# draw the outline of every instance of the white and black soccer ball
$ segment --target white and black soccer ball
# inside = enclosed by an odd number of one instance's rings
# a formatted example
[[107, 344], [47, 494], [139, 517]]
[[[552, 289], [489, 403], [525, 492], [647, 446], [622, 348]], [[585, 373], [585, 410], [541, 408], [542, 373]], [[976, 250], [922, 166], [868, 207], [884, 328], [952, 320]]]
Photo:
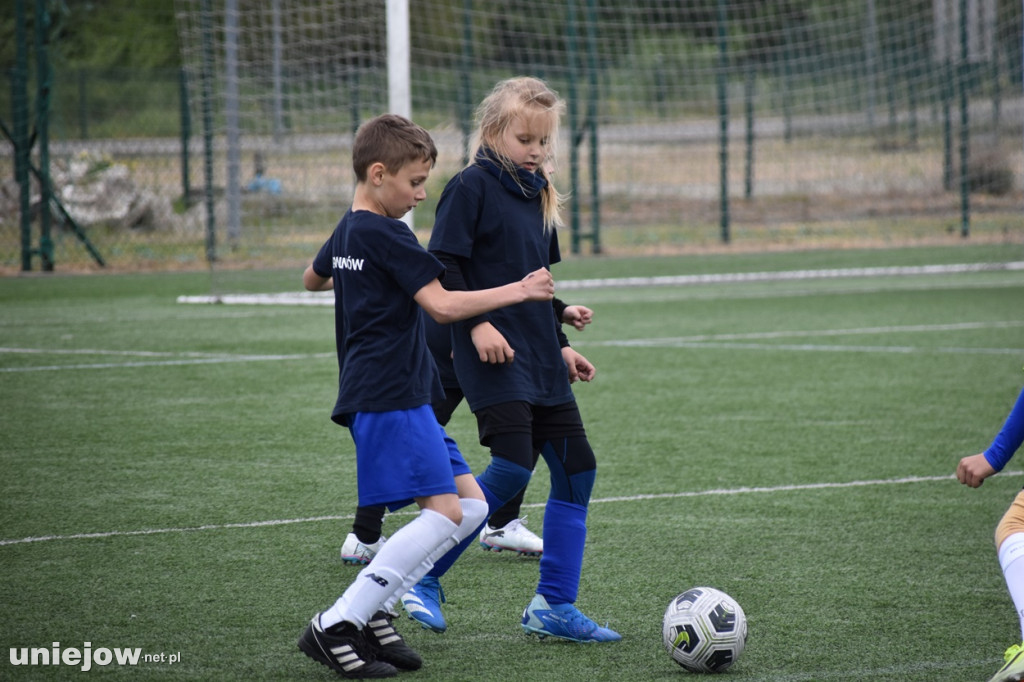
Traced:
[[669, 603], [663, 618], [663, 643], [673, 659], [686, 670], [699, 673], [724, 671], [736, 661], [744, 649], [747, 637], [747, 621], [743, 610], [732, 597], [718, 589], [707, 587], [694, 587], [678, 595]]

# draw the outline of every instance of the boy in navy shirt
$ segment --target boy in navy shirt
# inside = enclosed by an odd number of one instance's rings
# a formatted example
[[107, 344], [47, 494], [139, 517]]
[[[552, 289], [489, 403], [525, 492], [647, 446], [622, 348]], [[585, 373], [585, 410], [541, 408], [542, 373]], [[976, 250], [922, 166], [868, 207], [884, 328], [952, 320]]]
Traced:
[[460, 451], [436, 420], [430, 403], [444, 394], [427, 345], [420, 307], [443, 325], [502, 307], [553, 298], [554, 283], [546, 268], [519, 274], [520, 280], [481, 291], [446, 291], [438, 280], [445, 268], [420, 245], [401, 217], [426, 197], [425, 184], [438, 154], [428, 133], [407, 119], [391, 114], [371, 119], [357, 130], [352, 153], [357, 182], [352, 205], [302, 276], [308, 290], [334, 290], [339, 389], [331, 419], [349, 429], [356, 447], [359, 505], [384, 505], [393, 510], [415, 501], [421, 514], [397, 531], [332, 606], [313, 617], [297, 644], [310, 657], [348, 678], [392, 677], [399, 669], [418, 669], [423, 661], [394, 630], [391, 620], [396, 601], [433, 566], [433, 562], [476, 530], [487, 515], [487, 503]]

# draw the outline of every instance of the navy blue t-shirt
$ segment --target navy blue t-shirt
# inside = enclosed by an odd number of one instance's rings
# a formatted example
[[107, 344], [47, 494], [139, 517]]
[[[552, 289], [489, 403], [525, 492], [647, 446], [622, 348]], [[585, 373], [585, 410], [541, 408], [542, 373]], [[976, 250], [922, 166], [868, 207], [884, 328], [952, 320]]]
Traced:
[[441, 384], [446, 389], [460, 389], [452, 358], [451, 330], [449, 324], [439, 324], [424, 311], [423, 316], [424, 320], [427, 343], [439, 373]]
[[[504, 285], [521, 279], [532, 271], [561, 261], [556, 230], [545, 231], [540, 196], [527, 196], [514, 185], [503, 184], [495, 174], [477, 165], [471, 165], [450, 180], [439, 199], [432, 235], [428, 247], [433, 253], [447, 253], [459, 259], [467, 289], [478, 290]], [[493, 365], [480, 361], [469, 334], [473, 321], [451, 324], [455, 369], [459, 383], [472, 410], [511, 401], [524, 401], [534, 405], [559, 405], [574, 400], [556, 332], [557, 326], [550, 301], [532, 301], [505, 307], [488, 313], [487, 318], [501, 332], [515, 352], [514, 362], [506, 365]]]
[[349, 210], [343, 217], [312, 263], [313, 270], [321, 277], [333, 277], [337, 352], [339, 367], [339, 392], [331, 419], [347, 426], [347, 415], [356, 412], [377, 412], [409, 409], [430, 403], [444, 394], [426, 342], [421, 309], [412, 297], [424, 286], [444, 273], [442, 264], [421, 246], [405, 223], [372, 212]]

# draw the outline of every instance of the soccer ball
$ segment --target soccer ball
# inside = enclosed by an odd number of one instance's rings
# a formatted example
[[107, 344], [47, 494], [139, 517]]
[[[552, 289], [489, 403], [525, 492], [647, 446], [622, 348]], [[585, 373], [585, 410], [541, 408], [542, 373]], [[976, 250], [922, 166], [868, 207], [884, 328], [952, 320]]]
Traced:
[[747, 636], [747, 624], [744, 611], [735, 600], [722, 591], [708, 587], [694, 587], [676, 596], [669, 604], [663, 618], [663, 642], [671, 657], [681, 666], [691, 672], [722, 672], [735, 662], [744, 649]]

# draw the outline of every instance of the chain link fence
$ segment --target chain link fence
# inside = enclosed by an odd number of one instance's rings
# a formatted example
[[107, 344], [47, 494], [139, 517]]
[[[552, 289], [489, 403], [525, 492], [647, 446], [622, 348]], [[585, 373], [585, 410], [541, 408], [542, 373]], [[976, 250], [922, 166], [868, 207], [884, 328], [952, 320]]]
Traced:
[[[498, 79], [527, 72], [547, 79], [569, 103], [555, 181], [572, 195], [565, 248], [583, 255], [976, 242], [1024, 243], [1024, 85], [1022, 81], [1022, 4], [1014, 0], [940, 0], [881, 4], [827, 0], [793, 3], [572, 0], [568, 3], [425, 0], [411, 4], [412, 116], [434, 134], [441, 153], [424, 205], [415, 212], [415, 229], [426, 239], [439, 190], [464, 162], [474, 106]], [[348, 205], [353, 184], [348, 149], [358, 123], [388, 109], [387, 3], [346, 0], [177, 0], [166, 20], [177, 22], [183, 68], [98, 70], [61, 68], [60, 44], [49, 45], [54, 58], [47, 72], [33, 48], [22, 74], [9, 69], [0, 102], [6, 136], [0, 154], [9, 172], [0, 185], [0, 270], [59, 270], [298, 267], [308, 259]], [[16, 121], [23, 121], [31, 153], [19, 183]], [[43, 124], [47, 125], [47, 160], [39, 143]], [[44, 197], [39, 175], [47, 176], [51, 197]]]

